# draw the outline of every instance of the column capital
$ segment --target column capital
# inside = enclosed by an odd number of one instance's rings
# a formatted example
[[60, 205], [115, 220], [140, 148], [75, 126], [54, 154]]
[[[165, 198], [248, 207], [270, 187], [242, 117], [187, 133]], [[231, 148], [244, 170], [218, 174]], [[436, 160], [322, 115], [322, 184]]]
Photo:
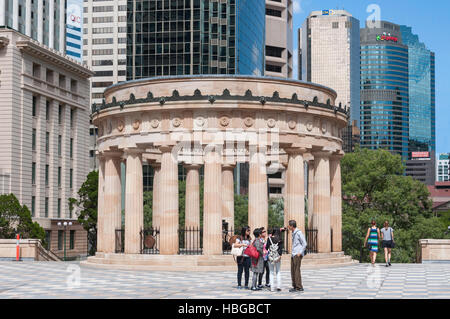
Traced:
[[310, 151], [307, 148], [303, 147], [288, 147], [283, 150], [289, 155], [296, 155], [300, 154], [300, 155], [308, 153]]
[[188, 170], [193, 169], [197, 170], [201, 168], [203, 166], [199, 163], [185, 163], [183, 166]]
[[314, 150], [310, 153], [315, 157], [313, 158], [325, 157], [330, 158], [334, 151], [335, 150], [324, 148], [320, 149]]
[[332, 154], [330, 158], [333, 160], [341, 160], [342, 158], [345, 154], [342, 150], [341, 150], [337, 151], [338, 152]]
[[113, 158], [115, 159], [119, 159], [123, 156], [123, 152], [119, 151], [103, 151], [101, 154], [99, 151], [99, 155], [104, 158], [107, 159]]
[[312, 153], [310, 152], [306, 153], [304, 155], [304, 160], [308, 162], [310, 162], [314, 161], [314, 157]]
[[131, 155], [142, 155], [145, 151], [144, 149], [136, 148], [124, 148], [123, 152], [126, 156]]
[[222, 170], [234, 170], [235, 166], [235, 164], [225, 163], [222, 166]]

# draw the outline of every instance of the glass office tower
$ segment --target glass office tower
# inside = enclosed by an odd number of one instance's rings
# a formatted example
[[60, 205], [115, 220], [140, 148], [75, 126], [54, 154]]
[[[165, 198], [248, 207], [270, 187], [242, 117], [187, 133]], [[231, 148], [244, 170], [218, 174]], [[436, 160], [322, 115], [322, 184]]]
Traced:
[[239, 0], [159, 0], [141, 1], [129, 0], [127, 4], [127, 80], [158, 76], [204, 74], [229, 74], [262, 75], [264, 70], [265, 26], [265, 1]]
[[361, 30], [361, 147], [372, 149], [383, 148], [400, 155], [405, 161], [408, 157], [409, 127], [409, 88], [408, 47], [403, 43], [400, 26], [387, 22], [381, 21], [379, 28], [366, 28]]
[[420, 42], [418, 36], [412, 33], [411, 27], [405, 26], [401, 26], [401, 30], [403, 42], [408, 45], [409, 53], [409, 126], [410, 152], [423, 151], [435, 152], [435, 58], [434, 53], [427, 49], [424, 43]]

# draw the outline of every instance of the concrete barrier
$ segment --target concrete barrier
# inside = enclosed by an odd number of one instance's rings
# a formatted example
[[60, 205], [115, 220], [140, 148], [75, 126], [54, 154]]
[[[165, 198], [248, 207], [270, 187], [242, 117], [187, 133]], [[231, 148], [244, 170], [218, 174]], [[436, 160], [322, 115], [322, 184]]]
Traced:
[[446, 239], [420, 239], [419, 242], [419, 247], [421, 251], [421, 263], [450, 263], [450, 240]]
[[[57, 256], [43, 248], [39, 240], [35, 239], [20, 239], [20, 259], [26, 261], [24, 260], [39, 261], [57, 261], [59, 260]], [[0, 260], [16, 260], [16, 239], [0, 239]]]

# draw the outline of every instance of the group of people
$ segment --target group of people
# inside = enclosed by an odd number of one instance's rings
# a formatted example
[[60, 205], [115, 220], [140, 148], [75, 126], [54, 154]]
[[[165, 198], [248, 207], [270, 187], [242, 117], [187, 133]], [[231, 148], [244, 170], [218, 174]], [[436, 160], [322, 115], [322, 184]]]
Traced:
[[[395, 247], [394, 234], [393, 229], [389, 226], [389, 222], [386, 220], [384, 223], [384, 227], [380, 230], [376, 225], [376, 221], [372, 219], [371, 223], [371, 227], [368, 228], [364, 243], [364, 245], [369, 249], [371, 262], [373, 267], [375, 264], [376, 258], [378, 251], [378, 245], [381, 237], [382, 244], [382, 248], [384, 248], [386, 267], [391, 266], [391, 250]], [[379, 235], [381, 231], [381, 236]]]
[[[269, 233], [262, 227], [253, 230], [253, 239], [251, 235], [252, 232], [249, 226], [242, 227], [241, 235], [236, 238], [233, 244], [233, 249], [237, 249], [236, 257], [236, 261], [238, 269], [237, 275], [238, 289], [249, 289], [256, 291], [263, 289], [262, 281], [265, 272], [265, 287], [270, 289], [272, 292], [281, 291], [281, 258], [284, 246], [282, 233], [288, 229], [292, 232], [291, 270], [292, 284], [293, 288], [288, 291], [295, 292], [304, 291], [301, 278], [301, 261], [306, 252], [307, 243], [304, 234], [297, 227], [295, 220], [290, 220], [288, 227], [271, 229]], [[249, 256], [250, 253], [247, 249], [252, 245], [257, 252], [253, 256]], [[249, 286], [250, 269], [253, 272], [251, 289]], [[245, 273], [245, 284], [242, 288], [242, 274]]]

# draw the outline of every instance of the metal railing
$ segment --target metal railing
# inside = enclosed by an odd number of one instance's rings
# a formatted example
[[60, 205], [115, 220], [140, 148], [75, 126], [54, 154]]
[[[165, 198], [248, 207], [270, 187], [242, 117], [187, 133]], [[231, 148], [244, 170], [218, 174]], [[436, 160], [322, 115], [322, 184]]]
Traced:
[[124, 246], [125, 230], [123, 229], [116, 229], [115, 232], [115, 253], [123, 253], [124, 251]]
[[145, 229], [140, 232], [141, 242], [141, 254], [160, 254], [160, 231], [158, 227], [151, 227]]
[[180, 228], [178, 232], [179, 232], [179, 249], [178, 254], [183, 255], [201, 255], [203, 251], [203, 229], [199, 227], [187, 227], [185, 228]]

